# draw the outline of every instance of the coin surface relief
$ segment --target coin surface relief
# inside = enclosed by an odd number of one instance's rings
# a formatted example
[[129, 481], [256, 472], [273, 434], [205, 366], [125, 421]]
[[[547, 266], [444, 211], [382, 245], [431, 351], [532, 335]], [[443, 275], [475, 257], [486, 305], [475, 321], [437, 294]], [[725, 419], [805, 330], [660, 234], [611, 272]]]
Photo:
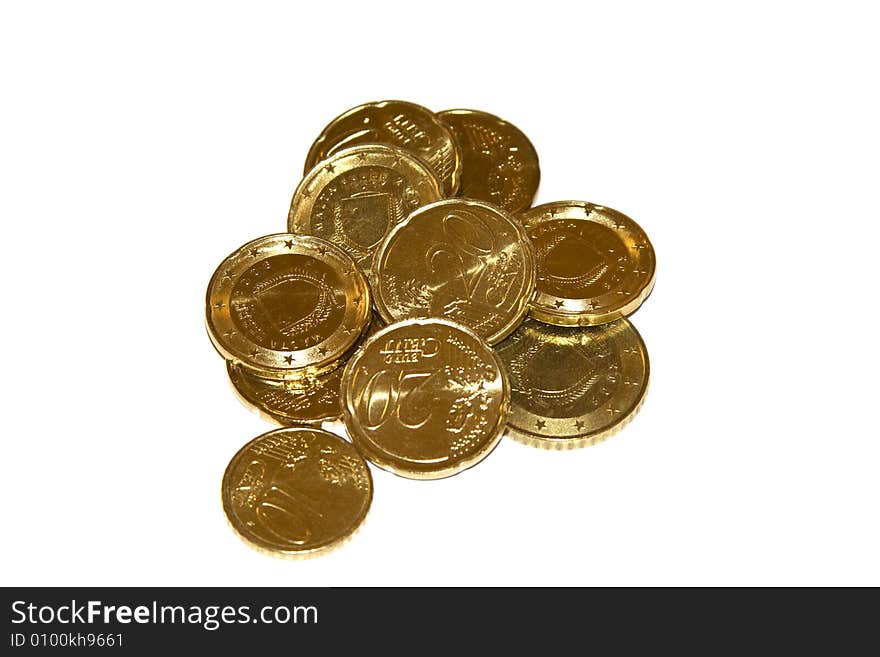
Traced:
[[515, 126], [494, 115], [476, 110], [454, 109], [437, 113], [438, 119], [450, 129], [457, 143], [462, 162], [461, 184], [458, 192], [458, 196], [490, 202], [512, 213], [523, 211], [531, 205], [540, 183], [540, 169], [536, 150], [525, 134]]
[[343, 416], [347, 432], [363, 455], [378, 466], [405, 477], [420, 479], [434, 479], [453, 475], [485, 458], [501, 438], [509, 409], [509, 386], [505, 372], [496, 354], [485, 342], [466, 327], [441, 319], [414, 319], [387, 326], [367, 340], [345, 367], [342, 386], [344, 397]]
[[279, 556], [305, 556], [327, 551], [347, 540], [361, 525], [370, 507], [373, 489], [369, 468], [355, 448], [340, 437], [321, 429], [305, 427], [287, 427], [266, 433], [249, 442], [233, 458], [224, 473], [221, 492], [224, 511], [232, 528], [252, 546]]
[[440, 182], [428, 166], [402, 149], [382, 144], [369, 144], [349, 148], [336, 152], [313, 167], [300, 182], [292, 199], [288, 219], [288, 230], [293, 233], [316, 236], [328, 240], [349, 254], [365, 274], [369, 272], [376, 248], [390, 229], [418, 207], [442, 199]]
[[[249, 407], [272, 420], [283, 425], [300, 424], [311, 424], [320, 426], [322, 422], [339, 420], [342, 412], [341, 383], [344, 362], [330, 372], [314, 375], [307, 375], [295, 380], [278, 380], [261, 377], [232, 362], [227, 360], [227, 370], [231, 383], [241, 400]], [[369, 337], [385, 325], [374, 312], [364, 337]]]
[[537, 266], [537, 293], [531, 305], [530, 314], [544, 322], [560, 325], [599, 325], [633, 314], [652, 291], [655, 279], [655, 257], [653, 248], [646, 234], [636, 222], [616, 210], [581, 201], [561, 201], [537, 206], [520, 215], [534, 248]]
[[536, 271], [533, 250], [521, 224], [501, 210], [487, 203], [465, 199], [448, 199], [419, 208], [392, 230], [379, 247], [370, 277], [377, 310], [387, 323], [417, 317], [442, 317], [466, 325], [492, 345], [509, 334], [527, 313], [534, 294]]
[[206, 296], [206, 323], [210, 338], [221, 355], [261, 376], [272, 378], [299, 378], [305, 373], [316, 374], [333, 369], [344, 354], [357, 342], [370, 317], [370, 291], [365, 279], [351, 258], [337, 247], [319, 238], [282, 233], [259, 238], [243, 246], [226, 258], [211, 277]]
[[507, 370], [511, 385], [511, 411], [507, 432], [510, 437], [530, 445], [552, 449], [568, 449], [588, 446], [606, 439], [633, 418], [643, 402], [649, 379], [649, 363], [646, 348], [639, 334], [627, 319], [594, 327], [559, 327], [528, 318], [512, 335], [495, 348]]
[[443, 190], [446, 195], [453, 195], [458, 191], [461, 163], [456, 144], [449, 129], [441, 123], [431, 111], [419, 105], [405, 101], [387, 100], [367, 103], [350, 109], [329, 123], [313, 144], [306, 159], [304, 174], [308, 173], [316, 164], [341, 149], [358, 144], [373, 143], [389, 144], [404, 149], [426, 162], [436, 174], [443, 184]]

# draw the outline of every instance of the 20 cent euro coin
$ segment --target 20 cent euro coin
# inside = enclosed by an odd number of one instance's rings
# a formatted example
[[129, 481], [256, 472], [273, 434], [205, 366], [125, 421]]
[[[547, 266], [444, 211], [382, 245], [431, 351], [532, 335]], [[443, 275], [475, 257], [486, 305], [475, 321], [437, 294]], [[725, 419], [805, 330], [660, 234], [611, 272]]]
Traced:
[[492, 345], [509, 334], [520, 322], [527, 312], [535, 290], [535, 260], [531, 245], [521, 224], [500, 209], [482, 202], [464, 199], [448, 199], [419, 208], [392, 230], [381, 244], [374, 260], [371, 278], [377, 310], [387, 323], [417, 317], [441, 317], [466, 325]]
[[435, 479], [450, 476], [477, 463], [490, 453], [503, 433], [509, 406], [509, 386], [506, 374], [497, 356], [487, 343], [465, 327], [443, 319], [413, 319], [390, 325], [369, 338], [348, 363], [343, 374], [343, 417], [348, 434], [364, 456], [380, 467], [405, 477], [417, 479]]

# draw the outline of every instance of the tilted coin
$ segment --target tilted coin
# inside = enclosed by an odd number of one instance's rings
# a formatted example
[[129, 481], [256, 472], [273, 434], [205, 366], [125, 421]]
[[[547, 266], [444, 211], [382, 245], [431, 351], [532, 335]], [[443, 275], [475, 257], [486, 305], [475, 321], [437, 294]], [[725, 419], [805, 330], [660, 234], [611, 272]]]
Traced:
[[448, 199], [419, 208], [392, 230], [380, 246], [374, 260], [371, 279], [377, 309], [387, 323], [415, 317], [442, 317], [467, 325], [492, 345], [509, 334], [519, 323], [527, 311], [535, 290], [535, 260], [531, 245], [520, 223], [501, 210], [482, 202], [463, 199]]
[[369, 271], [376, 248], [388, 231], [417, 207], [442, 199], [440, 183], [434, 173], [420, 160], [399, 148], [378, 144], [357, 146], [339, 151], [314, 166], [300, 183], [292, 199], [288, 220], [288, 230], [293, 233], [317, 236], [334, 243], [351, 256], [365, 274]]
[[352, 445], [336, 435], [316, 428], [292, 427], [278, 429], [261, 435], [247, 444], [233, 457], [224, 474], [222, 485], [222, 500], [225, 513], [233, 529], [254, 547], [282, 556], [304, 556], [328, 550], [342, 543], [355, 532], [365, 518], [372, 499], [372, 481], [368, 466]]
[[317, 163], [343, 148], [363, 143], [379, 143], [397, 146], [417, 156], [429, 164], [443, 184], [444, 192], [453, 196], [459, 187], [460, 161], [455, 143], [449, 130], [439, 122], [433, 112], [421, 106], [403, 101], [387, 100], [367, 103], [351, 109], [334, 119], [323, 131], [313, 144], [306, 159], [304, 174], [308, 173]]
[[267, 378], [294, 378], [331, 370], [360, 337], [370, 316], [370, 291], [365, 279], [351, 258], [337, 247], [319, 238], [282, 233], [259, 238], [243, 246], [226, 258], [216, 270], [208, 286], [206, 301], [206, 321], [209, 335], [217, 350], [225, 357]]
[[340, 385], [342, 372], [342, 367], [338, 367], [328, 373], [305, 377], [302, 381], [291, 382], [260, 377], [227, 360], [227, 370], [230, 380], [236, 391], [243, 400], [263, 414], [283, 425], [298, 424], [313, 424], [320, 425], [323, 421], [338, 419], [341, 414]]
[[562, 327], [549, 325], [529, 318], [509, 337], [495, 348], [507, 370], [511, 385], [511, 410], [507, 435], [521, 442], [535, 446], [553, 449], [566, 449], [588, 446], [606, 439], [632, 418], [640, 407], [647, 389], [649, 374], [648, 354], [641, 337], [629, 321], [625, 319], [595, 327]]
[[491, 114], [474, 110], [457, 109], [439, 112], [436, 117], [450, 129], [457, 143], [462, 162], [461, 184], [458, 192], [459, 196], [490, 202], [510, 212], [520, 212], [531, 206], [540, 181], [540, 172], [537, 153], [529, 139], [515, 126]]
[[368, 459], [380, 467], [406, 477], [418, 479], [434, 479], [450, 476], [479, 462], [495, 447], [503, 432], [509, 407], [509, 384], [498, 357], [484, 341], [466, 327], [441, 319], [416, 319], [389, 325], [367, 340], [345, 367], [342, 388], [344, 397], [343, 414], [346, 429], [353, 442]]
[[533, 317], [554, 325], [598, 325], [632, 314], [650, 294], [655, 280], [655, 255], [648, 237], [636, 222], [616, 210], [580, 201], [561, 201], [538, 206], [524, 213], [520, 217], [534, 246], [538, 271], [537, 292], [530, 311]]
[[[338, 420], [341, 415], [341, 391], [342, 367], [338, 367], [327, 373], [304, 377], [299, 380], [288, 381], [271, 379], [258, 376], [231, 361], [227, 361], [227, 370], [231, 383], [241, 399], [249, 406], [271, 419], [283, 425], [298, 424], [320, 424], [325, 421]], [[385, 325], [375, 312], [365, 336], [372, 335]]]

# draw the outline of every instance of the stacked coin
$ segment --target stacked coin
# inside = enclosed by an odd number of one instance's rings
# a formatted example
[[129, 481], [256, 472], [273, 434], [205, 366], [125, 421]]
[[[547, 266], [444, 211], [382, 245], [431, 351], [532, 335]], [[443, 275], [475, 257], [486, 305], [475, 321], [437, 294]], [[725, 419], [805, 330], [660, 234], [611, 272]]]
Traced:
[[[578, 201], [555, 202], [530, 208], [540, 180], [537, 152], [521, 130], [496, 116], [473, 110], [432, 111], [405, 101], [382, 101], [357, 106], [334, 119], [313, 143], [290, 206], [286, 232], [259, 238], [237, 249], [220, 264], [207, 287], [206, 320], [211, 341], [227, 361], [228, 376], [241, 399], [272, 420], [288, 426], [256, 437], [236, 454], [223, 477], [223, 505], [232, 527], [253, 546], [283, 556], [312, 555], [339, 545], [361, 525], [372, 498], [372, 479], [366, 461], [411, 480], [449, 477], [482, 461], [504, 435], [533, 446], [560, 449], [589, 446], [611, 435], [633, 417], [644, 399], [650, 369], [644, 342], [627, 318], [652, 292], [655, 267], [653, 248], [644, 232], [632, 219], [610, 208]], [[341, 417], [350, 442], [320, 427]]]

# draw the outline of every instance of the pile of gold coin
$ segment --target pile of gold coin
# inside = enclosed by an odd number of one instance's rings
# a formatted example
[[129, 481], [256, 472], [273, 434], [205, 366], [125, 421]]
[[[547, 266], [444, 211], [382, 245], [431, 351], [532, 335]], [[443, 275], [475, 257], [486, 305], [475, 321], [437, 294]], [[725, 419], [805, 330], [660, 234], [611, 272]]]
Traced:
[[505, 435], [532, 446], [556, 449], [583, 447], [604, 440], [635, 415], [645, 396], [650, 369], [645, 344], [627, 317], [649, 296], [655, 279], [655, 256], [648, 237], [636, 222], [616, 210], [580, 201], [559, 201], [531, 207], [540, 178], [537, 152], [521, 130], [496, 116], [471, 109], [434, 112], [406, 101], [381, 101], [355, 107], [330, 122], [313, 143], [291, 203], [286, 232], [260, 237], [234, 250], [213, 273], [206, 295], [206, 327], [240, 399], [283, 427], [254, 438], [233, 457], [222, 480], [222, 502], [232, 528], [253, 546], [281, 556], [311, 555], [339, 545], [356, 531], [371, 506], [373, 483], [368, 463], [412, 480], [449, 477], [482, 461]]

